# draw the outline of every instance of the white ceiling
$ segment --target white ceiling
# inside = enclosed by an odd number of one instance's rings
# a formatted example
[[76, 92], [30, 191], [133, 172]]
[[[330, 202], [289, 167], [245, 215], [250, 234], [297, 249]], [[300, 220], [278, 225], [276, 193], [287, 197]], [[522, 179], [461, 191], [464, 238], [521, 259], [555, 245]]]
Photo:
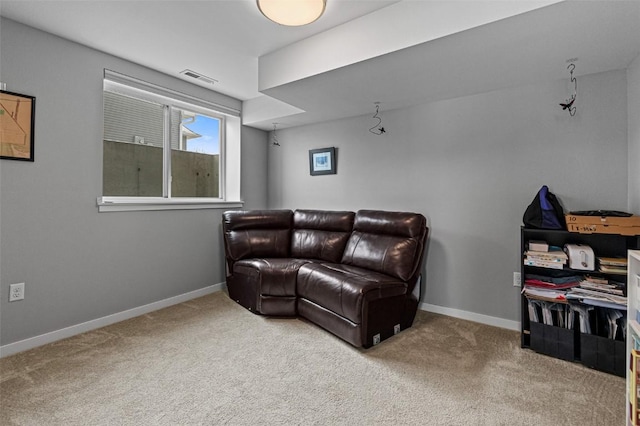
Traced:
[[174, 76], [184, 69], [191, 69], [219, 81], [214, 90], [242, 100], [258, 97], [258, 57], [393, 3], [400, 0], [329, 0], [323, 18], [312, 24], [300, 27], [286, 27], [275, 24], [261, 15], [254, 0], [4, 0], [0, 0], [0, 14], [5, 17]]
[[563, 1], [413, 0], [393, 1], [371, 0], [328, 0], [325, 16], [307, 27], [280, 27], [261, 16], [253, 0], [207, 1], [99, 0], [67, 1], [1, 0], [0, 15], [175, 76], [184, 69], [189, 68], [219, 81], [212, 89], [244, 101], [243, 122], [269, 131], [275, 121], [281, 128], [371, 113], [375, 101], [381, 102], [382, 111], [428, 102], [567, 77], [567, 59], [577, 57], [576, 76], [616, 69], [624, 69], [640, 52], [640, 1]]

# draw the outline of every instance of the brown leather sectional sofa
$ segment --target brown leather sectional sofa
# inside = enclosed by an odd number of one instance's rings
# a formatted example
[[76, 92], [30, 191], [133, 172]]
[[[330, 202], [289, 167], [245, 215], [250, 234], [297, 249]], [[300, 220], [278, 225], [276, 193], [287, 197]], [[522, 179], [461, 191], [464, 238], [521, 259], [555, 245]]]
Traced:
[[223, 214], [223, 226], [227, 272], [227, 287], [230, 298], [254, 313], [275, 316], [300, 316], [320, 326], [357, 347], [370, 347], [412, 325], [418, 306], [420, 278], [428, 230], [425, 217], [416, 213], [363, 210], [357, 212], [308, 210], [258, 210], [254, 211], [228, 211]]

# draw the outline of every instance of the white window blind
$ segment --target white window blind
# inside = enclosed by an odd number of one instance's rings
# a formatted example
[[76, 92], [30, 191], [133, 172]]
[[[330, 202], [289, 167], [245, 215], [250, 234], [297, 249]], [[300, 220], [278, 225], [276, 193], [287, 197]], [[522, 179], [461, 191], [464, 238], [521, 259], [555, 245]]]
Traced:
[[142, 144], [163, 147], [163, 105], [111, 92], [104, 92], [104, 139], [108, 141]]

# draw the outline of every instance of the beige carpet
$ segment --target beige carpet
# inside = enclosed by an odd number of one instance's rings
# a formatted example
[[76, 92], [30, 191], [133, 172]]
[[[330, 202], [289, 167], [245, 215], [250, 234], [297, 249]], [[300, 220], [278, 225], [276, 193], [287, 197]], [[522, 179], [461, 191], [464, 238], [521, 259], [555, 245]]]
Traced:
[[519, 333], [420, 311], [413, 327], [369, 350], [358, 350], [311, 324], [299, 319], [271, 319], [253, 315], [228, 299], [225, 293], [221, 292], [0, 360], [0, 425], [472, 425], [624, 425], [625, 379], [520, 349]]

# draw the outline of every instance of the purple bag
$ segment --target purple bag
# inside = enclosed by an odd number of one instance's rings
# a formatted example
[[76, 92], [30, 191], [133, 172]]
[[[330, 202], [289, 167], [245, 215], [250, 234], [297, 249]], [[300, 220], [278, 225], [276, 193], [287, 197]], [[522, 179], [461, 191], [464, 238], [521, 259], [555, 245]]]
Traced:
[[547, 229], [557, 229], [566, 230], [567, 228], [563, 209], [555, 195], [549, 191], [548, 187], [544, 184], [538, 192], [532, 203], [528, 206], [523, 216], [523, 220], [524, 226], [528, 228]]

